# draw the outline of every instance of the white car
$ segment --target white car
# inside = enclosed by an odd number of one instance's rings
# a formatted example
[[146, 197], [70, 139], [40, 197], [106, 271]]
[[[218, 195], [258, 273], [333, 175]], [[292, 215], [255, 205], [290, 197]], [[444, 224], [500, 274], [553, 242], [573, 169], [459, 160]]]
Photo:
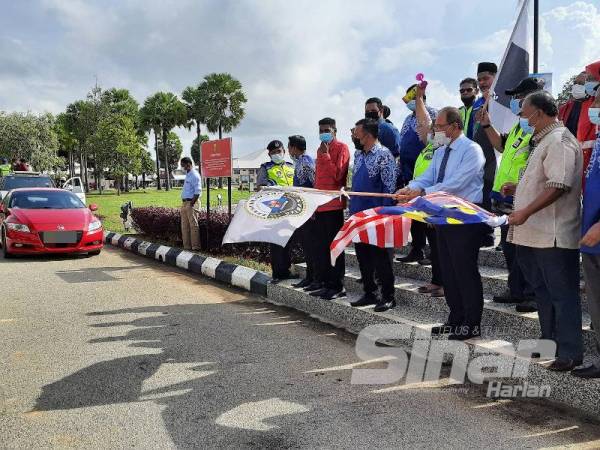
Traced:
[[83, 184], [80, 177], [74, 177], [65, 181], [62, 188], [73, 193], [86, 205], [86, 200], [85, 191], [83, 187]]

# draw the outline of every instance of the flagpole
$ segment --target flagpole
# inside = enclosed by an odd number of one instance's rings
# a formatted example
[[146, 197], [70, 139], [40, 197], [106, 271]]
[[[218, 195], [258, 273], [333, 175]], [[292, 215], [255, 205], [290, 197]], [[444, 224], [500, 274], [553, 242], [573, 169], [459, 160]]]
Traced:
[[539, 26], [539, 0], [534, 0], [534, 33], [533, 64], [533, 73], [538, 73], [538, 48]]

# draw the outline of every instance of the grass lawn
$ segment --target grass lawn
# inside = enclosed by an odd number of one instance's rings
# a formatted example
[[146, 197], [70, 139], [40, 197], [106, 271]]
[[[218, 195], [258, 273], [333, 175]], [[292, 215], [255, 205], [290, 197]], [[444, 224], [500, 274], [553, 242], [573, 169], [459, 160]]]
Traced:
[[[122, 192], [120, 196], [113, 190], [105, 191], [102, 195], [97, 192], [91, 192], [86, 195], [88, 205], [94, 203], [98, 205], [97, 215], [101, 218], [105, 229], [113, 232], [124, 233], [125, 231], [123, 227], [121, 218], [119, 217], [121, 205], [128, 201], [132, 202], [133, 207], [151, 206], [174, 207], [179, 207], [181, 204], [181, 188], [173, 188], [169, 191], [159, 191], [154, 188], [149, 188], [145, 190], [133, 190], [129, 192]], [[227, 208], [227, 190], [211, 188], [211, 206], [215, 209], [217, 201], [217, 194], [221, 193], [223, 197], [223, 206]], [[232, 191], [232, 204], [235, 205], [239, 200], [248, 198], [250, 195], [250, 191], [238, 191], [235, 187]], [[206, 191], [203, 189], [202, 200], [202, 206], [205, 207], [206, 203]]]

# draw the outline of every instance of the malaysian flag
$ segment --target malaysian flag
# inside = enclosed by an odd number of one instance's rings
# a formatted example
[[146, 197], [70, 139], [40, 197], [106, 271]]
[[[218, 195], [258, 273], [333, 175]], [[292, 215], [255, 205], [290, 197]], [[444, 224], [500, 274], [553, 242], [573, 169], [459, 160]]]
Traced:
[[507, 220], [507, 216], [497, 216], [474, 204], [444, 192], [439, 192], [419, 197], [406, 204], [391, 207], [379, 207], [363, 211], [351, 216], [337, 234], [330, 247], [332, 265], [337, 258], [351, 242], [356, 242], [374, 245], [383, 248], [396, 248], [407, 245], [411, 219], [439, 226], [482, 223], [495, 227], [505, 224]]

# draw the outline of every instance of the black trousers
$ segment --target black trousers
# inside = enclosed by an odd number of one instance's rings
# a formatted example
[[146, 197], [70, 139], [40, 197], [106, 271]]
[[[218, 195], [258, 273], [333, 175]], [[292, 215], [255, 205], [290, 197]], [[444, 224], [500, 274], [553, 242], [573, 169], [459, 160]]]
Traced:
[[[430, 257], [432, 269], [432, 275], [431, 284], [434, 284], [438, 286], [443, 286], [443, 281], [442, 270], [440, 264], [440, 260], [438, 246], [438, 239], [436, 229], [437, 228], [426, 225], [424, 231], [430, 246]], [[415, 222], [413, 219], [413, 223]]]
[[316, 247], [315, 243], [316, 231], [316, 221], [314, 217], [312, 217], [296, 231], [299, 237], [301, 245], [303, 250], [305, 262], [307, 267], [306, 279], [313, 281], [315, 272], [315, 253]]
[[509, 272], [508, 281], [508, 286], [511, 296], [517, 298], [534, 298], [535, 296], [533, 289], [528, 283], [517, 259], [516, 245], [507, 241], [507, 237], [509, 226], [506, 225], [501, 227], [501, 244], [503, 252]]
[[337, 258], [335, 266], [331, 266], [330, 249], [330, 245], [338, 232], [342, 228], [344, 221], [344, 217], [343, 210], [333, 210], [335, 211], [315, 212], [315, 233], [314, 238], [316, 247], [315, 256], [315, 280], [324, 283], [326, 288], [338, 290], [343, 289], [343, 280], [345, 272], [345, 254], [343, 253]]
[[462, 325], [471, 327], [480, 326], [483, 309], [483, 288], [478, 266], [478, 260], [479, 250], [484, 234], [488, 232], [489, 228], [486, 224], [471, 224], [467, 225], [445, 225], [436, 227], [438, 251], [443, 279], [443, 283], [446, 301], [450, 310], [448, 323], [455, 326]]
[[411, 227], [410, 231], [412, 239], [411, 251], [418, 251], [423, 252], [426, 244], [426, 234], [427, 224], [416, 220], [412, 220]]
[[274, 244], [270, 244], [270, 251], [272, 274], [273, 278], [287, 278], [290, 274], [291, 261], [290, 250], [294, 237], [292, 236], [285, 247]]
[[366, 294], [376, 294], [378, 287], [375, 278], [375, 274], [378, 280], [381, 284], [381, 292], [383, 300], [394, 300], [394, 276], [392, 263], [393, 255], [393, 249], [381, 248], [369, 244], [357, 243], [355, 246], [356, 253], [363, 282], [363, 289]]

